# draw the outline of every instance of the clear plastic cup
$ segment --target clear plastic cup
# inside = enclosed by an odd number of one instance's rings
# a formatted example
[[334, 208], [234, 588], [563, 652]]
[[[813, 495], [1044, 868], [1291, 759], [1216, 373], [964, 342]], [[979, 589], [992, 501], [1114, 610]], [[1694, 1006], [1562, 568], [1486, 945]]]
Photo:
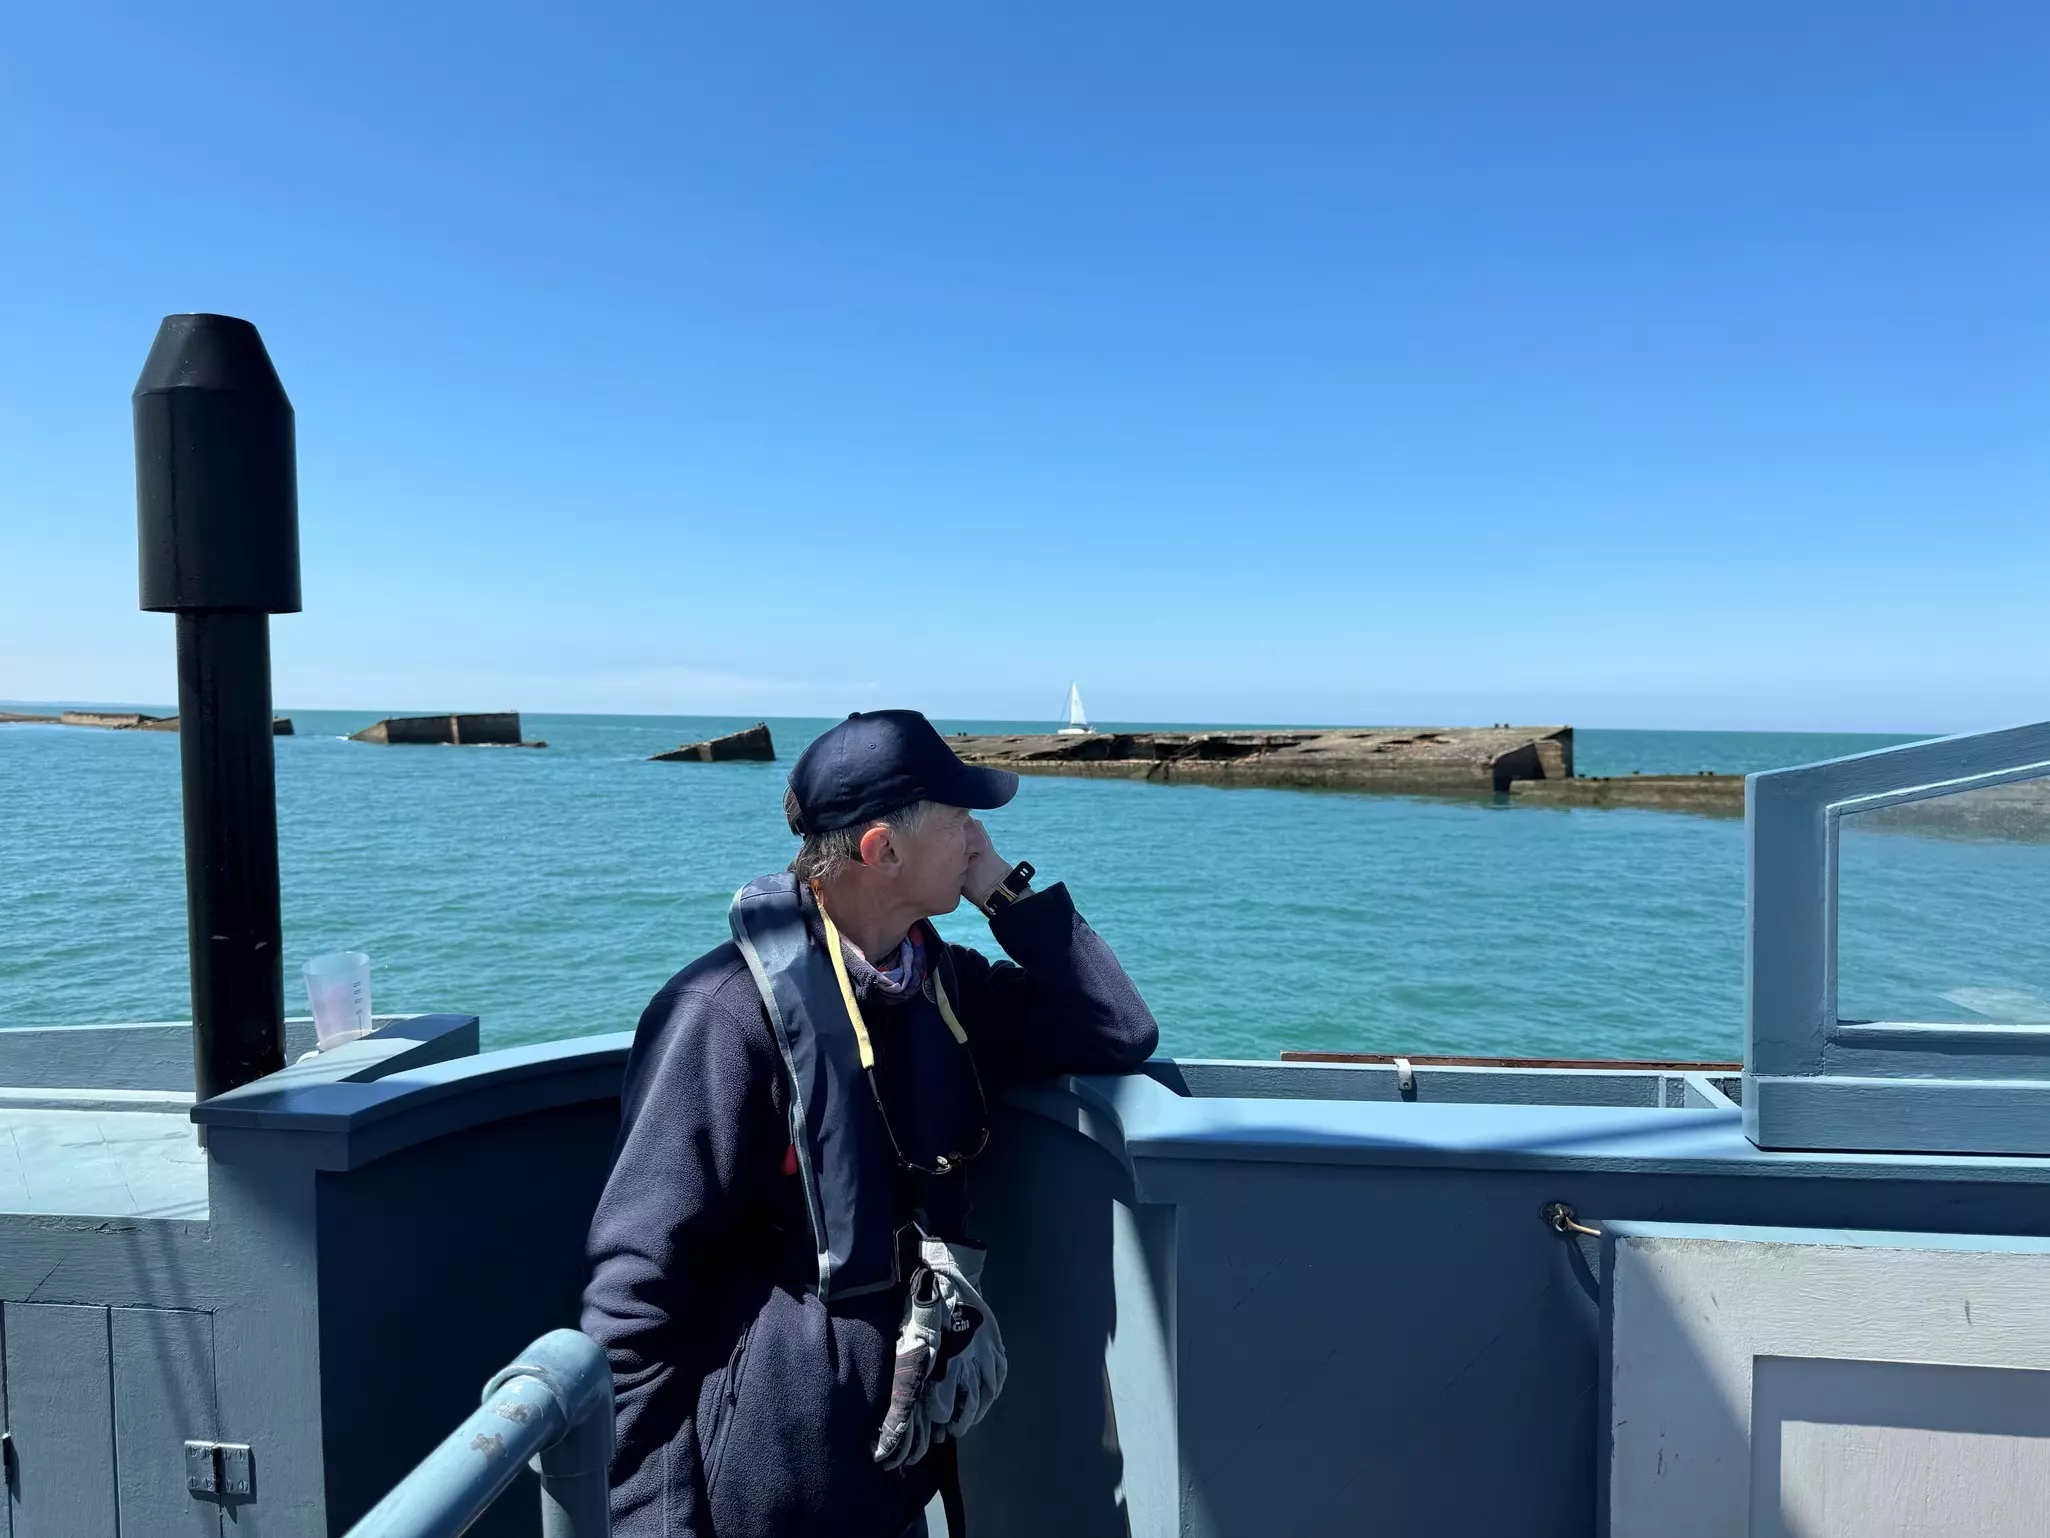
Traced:
[[361, 952], [337, 952], [314, 957], [304, 964], [303, 971], [320, 1051], [324, 1051], [366, 1035], [372, 1028], [369, 956]]

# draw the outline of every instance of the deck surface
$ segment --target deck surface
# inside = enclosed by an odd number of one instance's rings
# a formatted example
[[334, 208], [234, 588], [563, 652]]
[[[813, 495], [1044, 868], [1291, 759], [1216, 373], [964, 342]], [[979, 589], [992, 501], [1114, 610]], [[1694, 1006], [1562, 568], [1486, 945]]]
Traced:
[[0, 1108], [0, 1213], [46, 1214], [203, 1220], [208, 1217], [207, 1165], [187, 1113], [39, 1108]]

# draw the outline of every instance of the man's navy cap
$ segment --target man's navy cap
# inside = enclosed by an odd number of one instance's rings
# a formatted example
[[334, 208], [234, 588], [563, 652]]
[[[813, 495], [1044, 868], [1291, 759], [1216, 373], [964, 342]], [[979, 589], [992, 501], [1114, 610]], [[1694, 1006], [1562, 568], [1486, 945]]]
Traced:
[[788, 781], [797, 803], [798, 820], [792, 831], [807, 835], [837, 830], [891, 813], [920, 800], [973, 809], [999, 808], [1013, 799], [1019, 784], [1015, 772], [964, 765], [924, 715], [911, 709], [856, 712], [814, 740], [798, 758]]

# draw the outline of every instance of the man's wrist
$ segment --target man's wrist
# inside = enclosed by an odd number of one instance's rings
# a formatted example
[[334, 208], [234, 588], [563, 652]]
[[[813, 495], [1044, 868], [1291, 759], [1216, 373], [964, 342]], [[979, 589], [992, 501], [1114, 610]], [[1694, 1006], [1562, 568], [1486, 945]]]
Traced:
[[977, 904], [986, 916], [991, 918], [1031, 893], [1030, 881], [1036, 870], [1028, 862], [1020, 862], [1007, 872]]

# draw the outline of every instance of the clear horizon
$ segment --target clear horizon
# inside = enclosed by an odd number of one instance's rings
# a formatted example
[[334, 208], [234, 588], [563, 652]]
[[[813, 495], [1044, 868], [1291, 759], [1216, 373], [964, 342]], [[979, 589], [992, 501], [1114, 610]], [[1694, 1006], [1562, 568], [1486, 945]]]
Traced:
[[130, 390], [161, 315], [192, 308], [257, 323], [297, 408], [306, 612], [271, 627], [281, 709], [517, 708], [537, 714], [823, 715], [902, 702], [954, 719], [1050, 719], [1071, 678], [1103, 721], [1569, 723], [1600, 729], [1949, 733], [2050, 717], [2050, 260], [2040, 167], [2050, 158], [2050, 12], [2020, 6], [1954, 14], [1856, 3], [1554, 13], [1492, 0], [1383, 12], [1314, 4], [1148, 20], [1061, 1], [1012, 17], [932, 7], [727, 14], [621, 4], [587, 14], [463, 3], [423, 11], [382, 1], [327, 15], [236, 2], [120, 15], [49, 6], [20, 17], [0, 128], [9, 144], [0, 279], [17, 298], [0, 392], [0, 697], [167, 702], [176, 692], [170, 622], [136, 612]]
[[[1091, 712], [1097, 729], [1173, 729], [1184, 726], [1250, 730], [1359, 729], [1477, 726], [1492, 723], [1427, 720], [1343, 720], [1176, 717], [1136, 718], [1098, 716]], [[1718, 728], [1618, 725], [1609, 722], [1507, 721], [1509, 727], [1533, 729], [1568, 727], [1576, 731], [1670, 734], [1903, 738], [1920, 739], [1947, 734], [1903, 727], [1820, 730], [1797, 728]], [[838, 713], [734, 711], [600, 711], [520, 710], [522, 715], [620, 720], [834, 720]], [[64, 709], [176, 714], [176, 700], [124, 697], [100, 699], [0, 700], [0, 712], [28, 712]], [[376, 718], [478, 713], [465, 708], [455, 711], [416, 705], [319, 706], [274, 701], [275, 713], [286, 716], [306, 712]], [[1045, 718], [1051, 731], [1057, 721], [1053, 716], [1001, 716], [985, 713], [931, 714], [941, 722], [1024, 724]], [[485, 704], [481, 711], [518, 708]]]

